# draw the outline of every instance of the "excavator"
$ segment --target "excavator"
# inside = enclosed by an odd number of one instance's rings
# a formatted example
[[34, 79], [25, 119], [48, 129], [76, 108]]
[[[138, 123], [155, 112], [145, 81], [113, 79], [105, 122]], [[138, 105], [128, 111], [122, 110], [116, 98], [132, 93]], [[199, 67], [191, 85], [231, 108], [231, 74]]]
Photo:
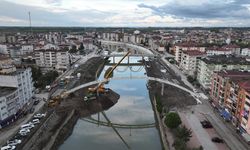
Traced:
[[[100, 83], [95, 87], [93, 88], [88, 88], [88, 95], [84, 97], [85, 102], [86, 101], [90, 99], [95, 98], [96, 95], [102, 94], [107, 92], [109, 90], [105, 88], [104, 85], [107, 82], [102, 82]], [[119, 61], [118, 63], [117, 63], [113, 66], [107, 69], [107, 70], [104, 75], [104, 79], [107, 80], [113, 76], [113, 72], [119, 65], [130, 53], [130, 51], [128, 51]]]
[[[109, 90], [105, 88], [104, 85], [107, 82], [101, 82], [103, 83], [99, 83], [96, 87], [92, 88], [88, 88], [88, 95], [84, 97], [84, 99], [85, 101], [90, 100], [93, 98], [95, 98], [96, 95], [101, 94], [102, 94], [108, 91]], [[128, 51], [121, 59], [118, 63], [113, 66], [109, 68], [108, 68], [104, 75], [104, 79], [108, 80], [111, 76], [112, 78], [113, 72], [117, 67], [125, 58], [126, 57], [130, 54], [130, 51]], [[48, 103], [48, 107], [54, 107], [58, 105], [59, 103], [60, 105], [61, 100], [66, 97], [67, 97], [66, 91], [64, 92], [60, 95], [51, 98]]]

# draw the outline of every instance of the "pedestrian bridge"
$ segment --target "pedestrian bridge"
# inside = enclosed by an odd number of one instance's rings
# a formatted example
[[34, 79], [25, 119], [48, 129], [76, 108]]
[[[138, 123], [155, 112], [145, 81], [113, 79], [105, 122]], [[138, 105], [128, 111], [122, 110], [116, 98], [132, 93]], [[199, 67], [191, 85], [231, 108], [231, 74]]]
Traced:
[[98, 125], [103, 126], [111, 127], [112, 126], [116, 128], [129, 129], [137, 129], [152, 128], [156, 127], [155, 123], [135, 124], [125, 124], [110, 122], [106, 122], [99, 120], [89, 117], [90, 118], [82, 118], [80, 119], [90, 123]]
[[150, 81], [148, 80], [152, 81], [156, 81], [161, 83], [170, 85], [180, 89], [189, 93], [194, 97], [198, 104], [199, 104], [203, 103], [198, 99], [197, 100], [198, 95], [192, 91], [184, 87], [170, 81], [165, 79], [155, 78], [156, 77], [139, 76], [134, 76], [130, 77], [115, 77], [107, 79], [99, 80], [94, 81], [83, 84], [76, 87], [65, 92], [65, 94], [69, 94], [74, 92], [80, 89], [94, 85], [109, 81], [114, 80], [118, 80], [135, 79], [144, 79]]
[[111, 46], [115, 46], [126, 47], [134, 50], [141, 53], [146, 54], [153, 56], [155, 55], [148, 49], [131, 43], [120, 42], [114, 41], [100, 40], [100, 41], [102, 45]]

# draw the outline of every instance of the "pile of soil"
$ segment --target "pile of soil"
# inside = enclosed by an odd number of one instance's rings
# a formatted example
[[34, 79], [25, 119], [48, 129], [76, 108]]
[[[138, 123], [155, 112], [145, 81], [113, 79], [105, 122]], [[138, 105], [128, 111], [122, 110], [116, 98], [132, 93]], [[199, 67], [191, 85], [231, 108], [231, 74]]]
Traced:
[[[174, 108], [178, 108], [181, 109], [186, 108], [191, 105], [196, 105], [196, 100], [188, 93], [187, 92], [173, 86], [166, 84], [164, 84], [164, 90], [163, 95], [161, 95], [162, 83], [161, 83], [154, 81], [149, 81], [148, 83], [149, 93], [151, 98], [152, 98], [157, 95], [157, 96], [161, 102], [161, 103], [167, 112], [168, 111]], [[145, 63], [147, 75], [151, 77], [162, 78], [162, 73], [158, 65], [161, 63], [157, 60], [153, 60], [144, 62]], [[172, 70], [169, 70], [169, 72], [171, 79], [175, 79], [179, 82], [181, 86], [188, 87], [182, 82], [180, 77], [175, 75]]]

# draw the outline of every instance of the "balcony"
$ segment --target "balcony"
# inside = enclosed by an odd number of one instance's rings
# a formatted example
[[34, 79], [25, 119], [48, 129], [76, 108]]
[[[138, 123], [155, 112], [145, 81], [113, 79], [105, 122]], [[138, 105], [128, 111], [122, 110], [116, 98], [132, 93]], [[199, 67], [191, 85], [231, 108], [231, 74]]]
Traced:
[[242, 116], [242, 120], [243, 124], [247, 124], [248, 121], [243, 117]]
[[230, 99], [227, 99], [225, 100], [229, 103], [233, 103], [234, 102]]
[[250, 107], [249, 106], [245, 104], [244, 107], [245, 110], [249, 110]]

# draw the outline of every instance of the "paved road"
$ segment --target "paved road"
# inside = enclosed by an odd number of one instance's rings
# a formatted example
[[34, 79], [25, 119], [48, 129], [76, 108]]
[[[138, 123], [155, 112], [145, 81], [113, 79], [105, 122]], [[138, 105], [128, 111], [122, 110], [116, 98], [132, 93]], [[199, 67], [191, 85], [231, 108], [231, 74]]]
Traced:
[[245, 142], [240, 140], [234, 135], [235, 131], [233, 131], [225, 125], [229, 123], [227, 123], [221, 120], [223, 119], [219, 118], [218, 117], [215, 113], [218, 113], [214, 111], [213, 111], [209, 105], [208, 103], [203, 100], [203, 105], [197, 105], [195, 108], [195, 112], [198, 112], [204, 115], [205, 118], [211, 122], [214, 127], [214, 128], [219, 135], [221, 137], [222, 137], [230, 149], [235, 150], [245, 150], [250, 149], [249, 146], [247, 149], [247, 146], [243, 143]]
[[[16, 133], [17, 133], [21, 125], [24, 124], [30, 120], [36, 112], [38, 112], [40, 108], [44, 105], [44, 104], [46, 102], [42, 101], [41, 100], [39, 104], [35, 106], [35, 109], [34, 113], [26, 115], [25, 117], [18, 120], [12, 125], [10, 125], [10, 126], [3, 129], [1, 129], [0, 134], [0, 145], [2, 145]], [[43, 94], [39, 94], [38, 96], [42, 98], [46, 98], [46, 94], [47, 95], [49, 94], [47, 93]]]

